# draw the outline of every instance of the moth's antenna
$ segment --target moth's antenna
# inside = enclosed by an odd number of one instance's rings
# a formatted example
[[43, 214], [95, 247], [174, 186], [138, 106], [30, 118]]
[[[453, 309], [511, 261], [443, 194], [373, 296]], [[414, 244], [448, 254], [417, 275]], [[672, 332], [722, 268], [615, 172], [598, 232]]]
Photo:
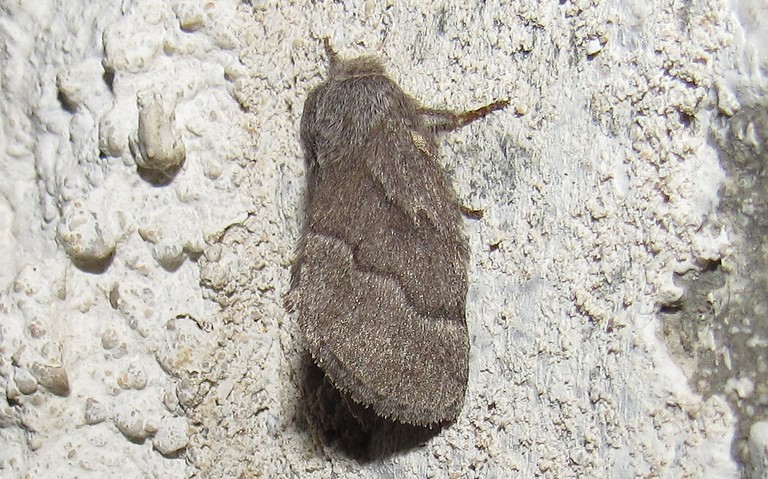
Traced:
[[330, 43], [329, 37], [323, 37], [323, 43], [326, 53], [328, 57], [329, 65], [329, 71], [332, 71], [338, 63], [338, 54], [334, 50]]

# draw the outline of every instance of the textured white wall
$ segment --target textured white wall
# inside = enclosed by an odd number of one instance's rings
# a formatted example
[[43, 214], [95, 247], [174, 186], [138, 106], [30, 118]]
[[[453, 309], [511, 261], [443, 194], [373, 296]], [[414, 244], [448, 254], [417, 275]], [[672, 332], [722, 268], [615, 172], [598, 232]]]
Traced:
[[[660, 337], [660, 307], [676, 304], [684, 293], [672, 276], [735, 255], [729, 232], [717, 222], [718, 191], [727, 177], [708, 138], [713, 119], [737, 110], [742, 93], [733, 79], [759, 90], [767, 61], [757, 47], [766, 24], [758, 19], [742, 30], [746, 1], [736, 13], [726, 1], [678, 2], [479, 2], [473, 4], [352, 1], [314, 5], [232, 1], [0, 2], [2, 149], [0, 156], [0, 385], [0, 443], [0, 477], [187, 477], [196, 473], [201, 477], [739, 477], [731, 449], [737, 415], [722, 394], [698, 395]], [[469, 391], [459, 421], [422, 444], [391, 455], [376, 453], [387, 431], [371, 437], [368, 462], [348, 452], [308, 409], [324, 402], [304, 397], [307, 369], [295, 321], [281, 307], [301, 214], [304, 169], [297, 128], [306, 93], [326, 76], [321, 37], [328, 35], [341, 55], [381, 55], [393, 79], [427, 106], [464, 110], [507, 97], [511, 107], [442, 139], [442, 160], [466, 204], [486, 210], [483, 220], [466, 222], [472, 250], [468, 319], [472, 347]], [[753, 437], [755, 467], [765, 463], [767, 438]], [[183, 160], [164, 174], [156, 168]]]

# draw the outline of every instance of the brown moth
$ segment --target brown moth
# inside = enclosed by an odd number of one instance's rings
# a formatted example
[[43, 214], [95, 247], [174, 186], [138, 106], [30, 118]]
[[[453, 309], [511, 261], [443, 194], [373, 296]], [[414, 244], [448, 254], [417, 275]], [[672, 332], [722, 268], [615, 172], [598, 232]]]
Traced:
[[462, 207], [437, 157], [436, 132], [455, 130], [506, 106], [507, 101], [498, 101], [473, 111], [459, 113], [422, 107], [387, 76], [381, 62], [372, 56], [341, 60], [325, 39], [325, 48], [330, 61], [329, 78], [311, 92], [305, 103], [301, 124], [301, 138], [306, 155], [307, 179], [306, 217], [293, 268], [288, 304], [297, 311], [300, 329], [312, 356], [336, 388], [357, 403], [388, 419], [422, 426], [453, 421], [461, 411], [468, 379], [469, 340], [465, 316], [467, 285], [468, 242], [463, 232], [462, 214], [478, 214]]

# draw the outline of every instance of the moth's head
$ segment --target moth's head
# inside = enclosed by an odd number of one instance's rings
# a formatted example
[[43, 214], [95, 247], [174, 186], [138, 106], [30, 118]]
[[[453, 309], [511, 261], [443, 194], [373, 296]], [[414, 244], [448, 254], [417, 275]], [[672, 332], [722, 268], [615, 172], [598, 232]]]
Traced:
[[385, 71], [384, 66], [378, 58], [371, 56], [365, 56], [352, 59], [341, 59], [331, 46], [329, 41], [326, 37], [324, 40], [324, 46], [329, 59], [329, 77], [334, 80], [342, 80], [359, 77], [372, 76], [385, 76]]
[[342, 80], [359, 77], [372, 76], [385, 76], [385, 71], [384, 66], [378, 58], [370, 56], [365, 56], [348, 60], [336, 59], [332, 59], [329, 68], [329, 77], [335, 80]]

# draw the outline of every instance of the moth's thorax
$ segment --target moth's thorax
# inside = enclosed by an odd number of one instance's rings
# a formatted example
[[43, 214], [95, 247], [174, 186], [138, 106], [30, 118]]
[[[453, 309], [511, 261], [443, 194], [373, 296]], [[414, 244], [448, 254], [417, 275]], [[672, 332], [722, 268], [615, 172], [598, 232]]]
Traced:
[[416, 127], [420, 122], [414, 103], [395, 83], [380, 70], [380, 64], [363, 64], [358, 68], [345, 70], [345, 74], [331, 77], [327, 82], [318, 87], [310, 121], [307, 125], [307, 133], [314, 143], [318, 161], [322, 164], [328, 161], [335, 162], [344, 158], [351, 159], [373, 146], [369, 143], [373, 137], [382, 135], [384, 131], [406, 131]]

